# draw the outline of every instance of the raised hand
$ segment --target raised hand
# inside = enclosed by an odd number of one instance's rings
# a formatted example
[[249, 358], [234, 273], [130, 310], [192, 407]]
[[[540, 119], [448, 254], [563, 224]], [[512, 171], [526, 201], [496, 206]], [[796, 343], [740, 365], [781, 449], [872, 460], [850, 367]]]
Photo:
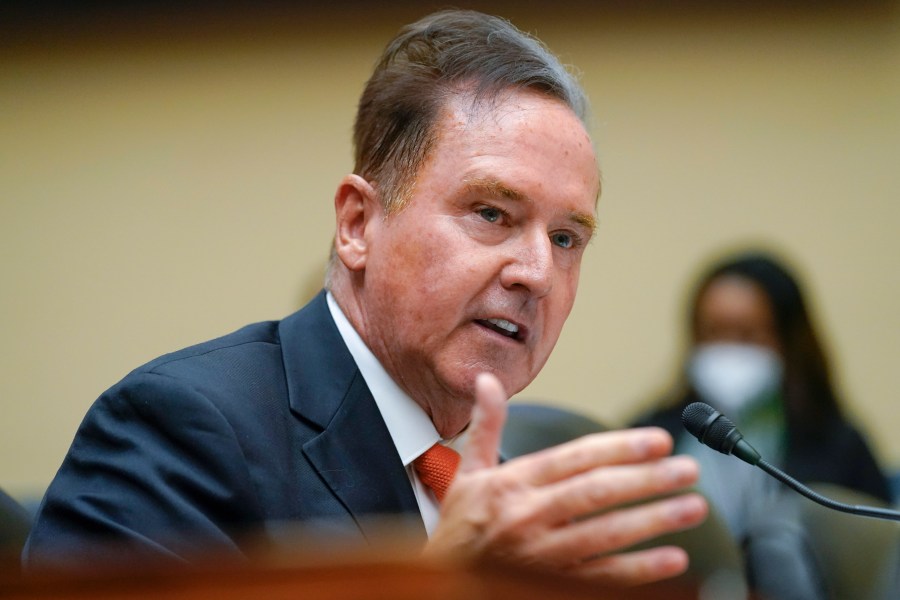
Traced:
[[467, 444], [463, 451], [459, 471], [441, 506], [441, 521], [425, 549], [428, 554], [447, 555], [476, 560], [481, 557], [504, 560], [610, 583], [629, 585], [663, 579], [680, 574], [688, 567], [688, 557], [680, 547], [664, 546], [638, 551], [626, 551], [629, 546], [668, 533], [697, 525], [706, 517], [707, 505], [699, 494], [685, 493], [661, 499], [657, 496], [674, 493], [696, 482], [699, 473], [696, 463], [688, 457], [671, 457], [672, 439], [664, 430], [653, 428], [633, 429], [593, 434], [556, 447], [498, 464], [498, 449], [506, 411], [506, 395], [498, 379], [490, 374], [480, 374], [476, 382], [476, 398]]

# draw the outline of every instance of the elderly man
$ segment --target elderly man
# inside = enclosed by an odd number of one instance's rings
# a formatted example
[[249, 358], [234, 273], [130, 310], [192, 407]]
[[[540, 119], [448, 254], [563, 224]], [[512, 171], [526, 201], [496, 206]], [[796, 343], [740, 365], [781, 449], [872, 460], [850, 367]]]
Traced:
[[[582, 256], [594, 230], [600, 176], [585, 122], [586, 103], [578, 84], [541, 44], [500, 19], [472, 12], [448, 10], [404, 28], [387, 47], [361, 97], [355, 128], [356, 169], [339, 183], [335, 196], [336, 231], [326, 290], [298, 312], [281, 321], [252, 325], [225, 337], [162, 357], [136, 370], [104, 394], [91, 409], [43, 503], [23, 558], [29, 568], [112, 562], [135, 555], [186, 560], [246, 552], [245, 539], [275, 538], [283, 522], [313, 523], [321, 534], [377, 541], [380, 531], [370, 516], [407, 516], [429, 554], [500, 557], [591, 578], [632, 583], [670, 577], [686, 568], [685, 552], [671, 546], [623, 553], [632, 544], [699, 523], [707, 505], [693, 493], [653, 499], [693, 484], [698, 472], [690, 458], [669, 456], [672, 440], [658, 428], [601, 434], [498, 464], [498, 448], [507, 397], [523, 389], [540, 371], [556, 342], [575, 298]], [[428, 466], [450, 456], [443, 482]], [[463, 450], [456, 477], [445, 489], [454, 469], [452, 446]]]

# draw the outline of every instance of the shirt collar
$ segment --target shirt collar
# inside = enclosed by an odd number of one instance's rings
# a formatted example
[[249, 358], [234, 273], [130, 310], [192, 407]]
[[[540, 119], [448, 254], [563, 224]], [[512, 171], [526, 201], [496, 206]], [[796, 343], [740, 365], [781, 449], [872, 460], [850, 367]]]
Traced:
[[353, 327], [338, 305], [329, 290], [326, 297], [329, 310], [341, 336], [352, 356], [376, 403], [404, 466], [408, 466], [412, 461], [441, 439], [431, 420], [422, 408], [402, 390], [390, 376]]

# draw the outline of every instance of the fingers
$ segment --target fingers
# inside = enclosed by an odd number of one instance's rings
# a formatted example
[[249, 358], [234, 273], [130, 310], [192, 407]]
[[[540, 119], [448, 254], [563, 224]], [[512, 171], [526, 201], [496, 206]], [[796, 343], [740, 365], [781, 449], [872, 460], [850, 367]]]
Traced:
[[601, 583], [630, 586], [655, 582], [682, 574], [686, 571], [689, 565], [689, 557], [683, 549], [675, 546], [662, 546], [646, 550], [624, 553], [603, 557], [583, 563], [571, 570], [570, 574]]
[[466, 473], [485, 468], [493, 467], [498, 465], [499, 447], [507, 410], [507, 397], [502, 385], [494, 375], [487, 373], [481, 373], [475, 379], [475, 401], [469, 431], [469, 437], [461, 456], [459, 473]]
[[648, 463], [600, 467], [556, 483], [537, 488], [532, 495], [530, 511], [549, 522], [563, 523], [616, 506], [646, 498], [670, 493], [694, 484], [699, 476], [699, 470], [695, 460], [685, 456], [675, 456]]
[[506, 394], [498, 378], [482, 373], [475, 381], [475, 404], [457, 476], [441, 506], [441, 520], [425, 548], [435, 555], [490, 556], [618, 584], [632, 584], [655, 581], [679, 574], [687, 567], [687, 557], [681, 549], [666, 547], [629, 552], [632, 545], [699, 524], [706, 517], [707, 505], [700, 495], [690, 494], [660, 498], [697, 482], [698, 464], [688, 457], [669, 457], [673, 445], [671, 436], [659, 428], [630, 429], [592, 435], [546, 450], [514, 459], [498, 466], [498, 453], [506, 412]]
[[540, 556], [552, 556], [562, 562], [581, 563], [586, 556], [597, 556], [619, 550], [664, 534], [679, 531], [700, 524], [705, 518], [708, 510], [706, 501], [700, 495], [692, 493], [653, 501], [601, 514], [557, 528], [551, 529], [530, 545], [530, 552]]
[[505, 466], [515, 472], [515, 476], [532, 485], [539, 486], [556, 482], [602, 466], [606, 466], [638, 463], [661, 458], [671, 453], [673, 443], [671, 436], [660, 428], [636, 428], [589, 435], [555, 447], [509, 461]]

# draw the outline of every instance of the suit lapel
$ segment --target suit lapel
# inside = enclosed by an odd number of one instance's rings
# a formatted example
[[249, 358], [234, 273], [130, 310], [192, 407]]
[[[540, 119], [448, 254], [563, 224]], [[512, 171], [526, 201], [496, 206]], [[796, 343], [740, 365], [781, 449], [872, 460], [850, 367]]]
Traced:
[[361, 376], [357, 374], [351, 385], [346, 398], [328, 428], [304, 446], [304, 451], [334, 493], [348, 509], [363, 532], [370, 539], [383, 529], [370, 518], [374, 515], [414, 515], [420, 535], [424, 530], [408, 477], [377, 407]]
[[379, 515], [410, 515], [414, 534], [424, 539], [425, 532], [409, 480], [383, 419], [371, 394], [333, 322], [323, 292], [303, 310], [282, 321], [280, 330], [291, 409], [296, 415], [321, 427], [323, 432], [303, 445], [304, 453], [336, 498], [343, 504], [368, 540], [385, 531], [371, 517]]

